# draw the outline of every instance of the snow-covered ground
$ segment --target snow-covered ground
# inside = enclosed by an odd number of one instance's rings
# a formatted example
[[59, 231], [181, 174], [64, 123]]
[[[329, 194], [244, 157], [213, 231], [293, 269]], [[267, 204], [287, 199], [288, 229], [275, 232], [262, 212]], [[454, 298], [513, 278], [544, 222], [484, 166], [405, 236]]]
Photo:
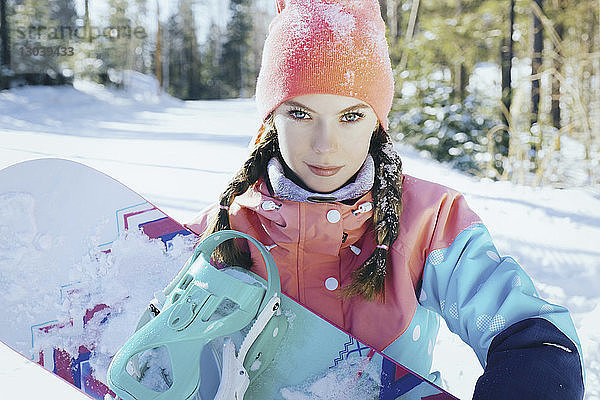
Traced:
[[[167, 96], [156, 96], [152, 86], [138, 86], [128, 93], [110, 91], [94, 84], [79, 81], [74, 88], [27, 87], [0, 92], [0, 168], [25, 160], [44, 157], [62, 157], [85, 163], [118, 179], [144, 196], [179, 221], [187, 221], [199, 210], [216, 199], [220, 191], [248, 154], [248, 144], [257, 127], [257, 115], [252, 100], [182, 102]], [[515, 257], [533, 278], [541, 295], [550, 301], [567, 306], [571, 311], [582, 343], [586, 367], [586, 400], [600, 400], [600, 211], [600, 195], [584, 189], [566, 190], [521, 187], [508, 183], [483, 181], [458, 173], [434, 161], [420, 157], [413, 149], [398, 144], [405, 172], [459, 189], [487, 224], [501, 253]], [[434, 355], [434, 367], [440, 370], [450, 391], [462, 398], [469, 398], [481, 369], [472, 351], [450, 332], [442, 330]], [[12, 362], [0, 347], [0, 380], [9, 379], [11, 373], [18, 374], [19, 368], [7, 369], [5, 364]]]

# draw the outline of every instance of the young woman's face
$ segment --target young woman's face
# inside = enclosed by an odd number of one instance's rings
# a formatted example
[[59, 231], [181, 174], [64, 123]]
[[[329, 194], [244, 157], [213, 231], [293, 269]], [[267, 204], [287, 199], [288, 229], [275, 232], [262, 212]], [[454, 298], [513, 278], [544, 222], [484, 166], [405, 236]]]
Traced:
[[316, 192], [329, 193], [343, 186], [360, 168], [366, 159], [372, 134], [378, 125], [378, 119], [371, 107], [365, 103], [354, 98], [327, 94], [313, 94], [295, 97], [281, 104], [274, 112], [274, 122], [278, 135], [280, 151], [285, 162], [307, 187]]

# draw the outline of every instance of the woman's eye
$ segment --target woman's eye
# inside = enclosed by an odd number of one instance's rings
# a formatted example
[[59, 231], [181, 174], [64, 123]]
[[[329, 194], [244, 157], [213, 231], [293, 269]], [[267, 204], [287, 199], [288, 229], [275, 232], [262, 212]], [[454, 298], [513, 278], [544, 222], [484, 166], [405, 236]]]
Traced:
[[304, 111], [300, 110], [291, 110], [290, 112], [289, 110], [289, 115], [296, 119], [300, 120], [301, 119], [308, 119], [309, 117], [308, 113]]
[[344, 122], [354, 122], [364, 117], [364, 114], [357, 112], [351, 112], [343, 115], [341, 119]]

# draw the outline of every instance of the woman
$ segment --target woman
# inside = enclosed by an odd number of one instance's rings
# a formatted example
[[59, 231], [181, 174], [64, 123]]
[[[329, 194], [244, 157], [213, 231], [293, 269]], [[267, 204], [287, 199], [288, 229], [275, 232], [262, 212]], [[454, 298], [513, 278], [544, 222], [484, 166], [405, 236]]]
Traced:
[[[199, 235], [232, 228], [250, 234], [269, 247], [279, 267], [283, 291], [363, 341], [427, 377], [440, 314], [451, 329], [473, 348], [485, 370], [476, 385], [474, 399], [580, 399], [583, 395], [581, 352], [575, 330], [567, 309], [539, 300], [530, 278], [513, 259], [499, 256], [484, 225], [459, 193], [445, 187], [401, 174], [401, 162], [387, 134], [387, 116], [391, 107], [394, 85], [383, 23], [377, 0], [278, 0], [278, 15], [270, 26], [257, 83], [256, 100], [263, 120], [252, 154], [220, 196], [219, 204], [205, 211], [188, 227]], [[221, 245], [215, 255], [218, 262], [244, 266], [264, 276], [265, 272], [260, 255], [245, 243], [229, 241]]]

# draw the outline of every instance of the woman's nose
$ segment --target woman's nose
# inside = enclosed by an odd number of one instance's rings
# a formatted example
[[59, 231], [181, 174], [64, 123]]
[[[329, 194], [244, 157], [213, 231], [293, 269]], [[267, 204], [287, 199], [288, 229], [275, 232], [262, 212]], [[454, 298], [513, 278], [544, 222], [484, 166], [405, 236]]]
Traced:
[[321, 122], [316, 126], [313, 138], [313, 150], [317, 153], [327, 153], [336, 151], [338, 149], [339, 141], [339, 133], [335, 127], [325, 122]]

